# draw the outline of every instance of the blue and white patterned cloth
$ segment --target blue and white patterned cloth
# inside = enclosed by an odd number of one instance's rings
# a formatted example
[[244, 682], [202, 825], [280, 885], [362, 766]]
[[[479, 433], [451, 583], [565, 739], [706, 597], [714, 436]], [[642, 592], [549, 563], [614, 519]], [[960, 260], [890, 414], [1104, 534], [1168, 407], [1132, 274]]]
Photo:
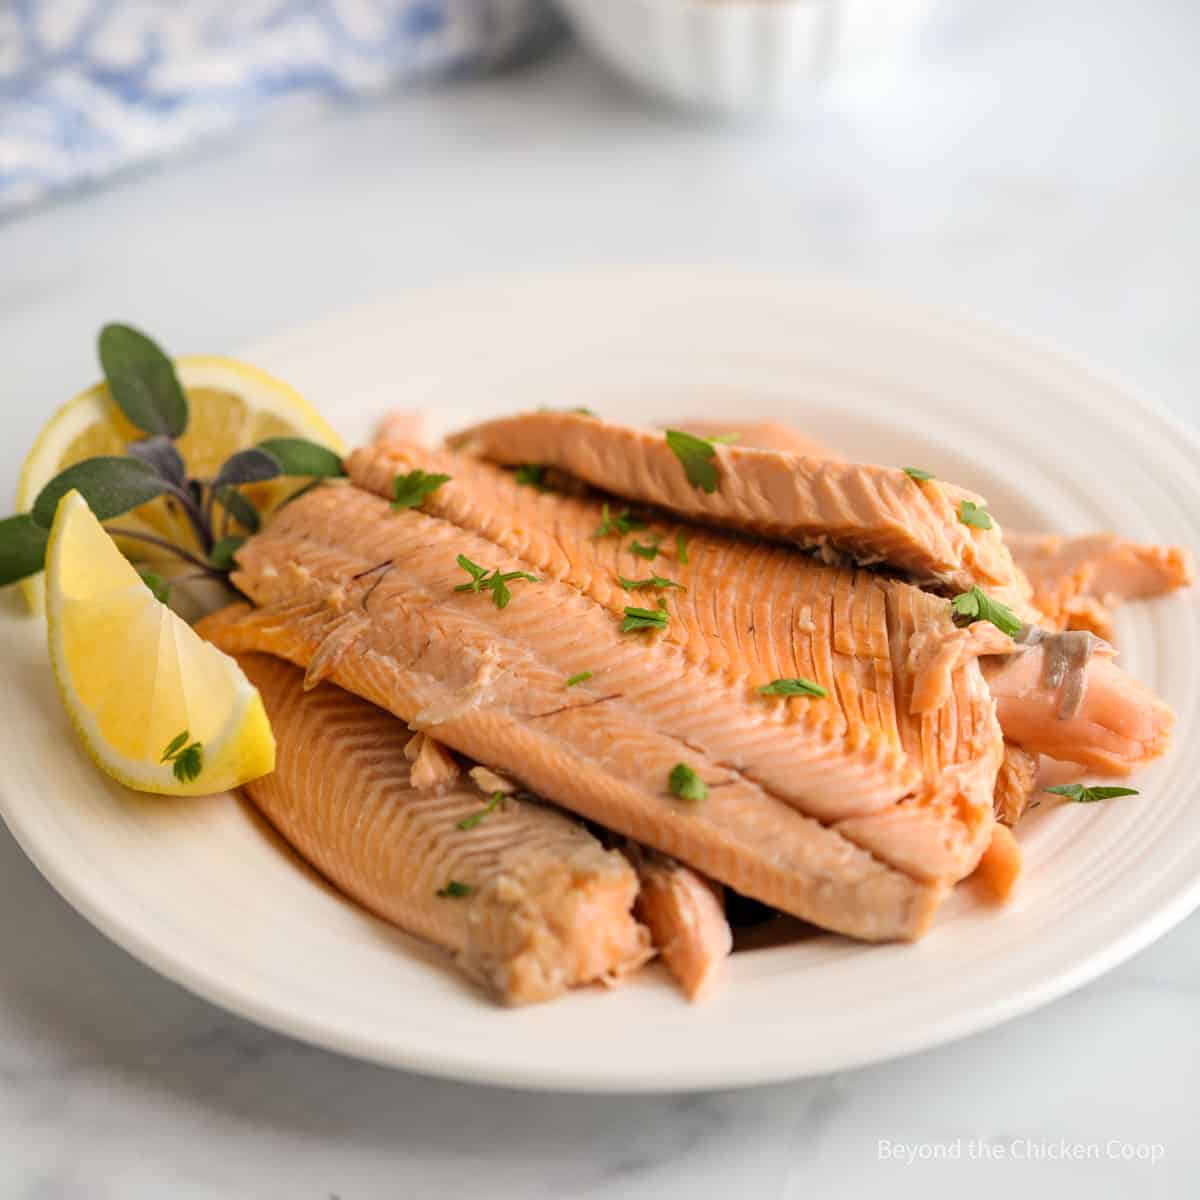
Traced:
[[549, 43], [558, 27], [545, 0], [0, 0], [0, 216], [62, 191], [246, 125], [282, 102], [329, 101], [377, 93], [400, 82], [486, 70], [514, 62]]

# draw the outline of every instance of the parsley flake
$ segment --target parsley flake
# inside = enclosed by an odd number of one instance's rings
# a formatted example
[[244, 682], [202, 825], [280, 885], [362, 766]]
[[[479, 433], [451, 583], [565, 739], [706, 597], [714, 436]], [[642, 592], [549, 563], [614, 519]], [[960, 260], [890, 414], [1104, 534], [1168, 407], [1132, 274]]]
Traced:
[[451, 479], [450, 475], [429, 473], [415, 468], [411, 473], [395, 475], [392, 482], [393, 499], [390, 506], [394, 511], [420, 507], [426, 498]]
[[169, 742], [160, 759], [160, 763], [171, 762], [175, 778], [182, 783], [190, 783], [199, 776], [203, 768], [203, 747], [201, 742], [189, 742], [189, 732], [186, 728]]
[[669, 614], [664, 608], [648, 609], [626, 606], [624, 610], [624, 618], [619, 631], [624, 632], [665, 629], [669, 623]]
[[992, 599], [976, 585], [967, 592], [961, 593], [952, 598], [951, 602], [955, 623], [960, 625], [968, 625], [980, 620], [989, 621], [1010, 637], [1015, 637], [1022, 627], [1022, 621], [1006, 606]]
[[1091, 803], [1107, 799], [1140, 794], [1136, 789], [1119, 786], [1087, 786], [1077, 783], [1044, 788], [1046, 792], [1062, 796], [1072, 801], [1080, 803]]
[[457, 822], [457, 829], [464, 831], [468, 831], [478, 826], [487, 816], [498, 808], [504, 799], [504, 792], [496, 791], [492, 795], [484, 807], [476, 812], [471, 814]]
[[593, 673], [589, 670], [585, 670], [569, 677], [565, 682], [565, 687], [571, 688], [588, 681], [593, 677]]
[[766, 696], [783, 696], [787, 697], [804, 696], [819, 698], [825, 698], [829, 695], [827, 689], [818, 683], [802, 677], [793, 678], [777, 678], [770, 683], [758, 688], [759, 693]]
[[537, 464], [527, 464], [518, 467], [515, 472], [515, 481], [519, 484], [531, 487], [540, 492], [547, 492], [552, 490], [545, 480], [546, 466]]
[[651, 561], [659, 554], [658, 541], [643, 543], [635, 539], [630, 544], [630, 551], [635, 555], [644, 559]]
[[904, 467], [902, 469], [905, 475], [916, 481], [921, 482], [932, 480], [936, 477], [932, 473], [915, 467]]
[[671, 771], [668, 778], [669, 789], [673, 794], [681, 799], [691, 801], [702, 801], [708, 796], [708, 787], [694, 769], [682, 762], [677, 764]]
[[958, 514], [960, 522], [970, 527], [986, 530], [993, 528], [993, 521], [986, 509], [965, 498], [961, 503]]
[[496, 607], [503, 610], [511, 601], [511, 593], [507, 585], [511, 581], [518, 579], [536, 583], [539, 578], [521, 570], [503, 573], [496, 569], [491, 571], [473, 562], [464, 555], [460, 554], [455, 558], [458, 565], [471, 576], [471, 581], [454, 587], [455, 592], [473, 592], [490, 591]]
[[681, 564], [688, 565], [687, 539], [684, 532], [681, 530], [677, 532], [675, 541], [677, 561]]
[[670, 589], [687, 590], [685, 586], [676, 582], [653, 573], [649, 578], [640, 580], [632, 580], [618, 575], [619, 585], [626, 591], [649, 589], [665, 590]]
[[464, 898], [470, 896], [475, 888], [455, 880], [450, 880], [441, 888], [436, 891], [435, 895], [439, 898]]
[[713, 441], [678, 430], [667, 430], [665, 436], [667, 445], [681, 462], [688, 480], [694, 486], [710, 494], [716, 491], [719, 477], [715, 462], [716, 448]]
[[648, 525], [645, 521], [631, 514], [629, 510], [625, 509], [615, 515], [611, 515], [609, 505], [604, 503], [601, 510], [601, 521], [591, 536], [596, 539], [614, 533], [621, 537], [632, 531], [645, 529]]

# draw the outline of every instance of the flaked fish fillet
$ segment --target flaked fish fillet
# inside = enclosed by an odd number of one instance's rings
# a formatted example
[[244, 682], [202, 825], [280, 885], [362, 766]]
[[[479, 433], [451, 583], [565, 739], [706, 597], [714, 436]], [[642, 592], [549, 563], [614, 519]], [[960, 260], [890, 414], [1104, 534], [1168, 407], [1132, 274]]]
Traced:
[[680, 863], [650, 851], [638, 850], [631, 853], [639, 875], [640, 889], [634, 913], [649, 929], [652, 943], [688, 999], [697, 1001], [710, 994], [717, 984], [733, 945], [732, 931], [726, 918], [721, 887]]
[[1010, 742], [1005, 742], [1003, 759], [996, 781], [994, 797], [994, 810], [997, 821], [1012, 828], [1021, 819], [1036, 788], [1039, 769], [1039, 756], [1028, 751]]
[[729, 444], [716, 447], [717, 487], [711, 494], [694, 485], [661, 433], [606, 423], [590, 416], [546, 411], [496, 419], [455, 435], [449, 444], [462, 451], [508, 465], [535, 463], [556, 467], [616, 496], [665, 508], [697, 522], [727, 526], [805, 547], [841, 551], [862, 563], [884, 563], [924, 581], [934, 581], [956, 592], [977, 584], [1018, 602], [1029, 590], [1003, 542], [998, 524], [986, 530], [966, 525], [960, 516], [964, 501], [984, 506], [980, 496], [937, 480], [919, 482], [908, 477], [902, 469], [852, 463]]
[[[413, 788], [406, 754], [407, 731], [392, 715], [328, 683], [306, 692], [301, 670], [277, 658], [255, 653], [238, 655], [241, 666], [262, 695], [277, 740], [277, 769], [244, 788], [257, 807], [304, 858], [355, 900], [383, 918], [450, 951], [460, 967], [509, 1005], [548, 1000], [572, 986], [617, 976], [648, 957], [648, 933], [631, 915], [638, 886], [634, 871], [619, 852], [606, 850], [579, 823], [544, 806], [511, 798], [468, 831], [457, 823], [480, 812], [484, 799], [472, 785], [434, 792]], [[470, 894], [459, 898], [436, 894], [452, 881], [470, 887]], [[220, 633], [221, 621], [200, 623], [199, 631]]]
[[1055, 628], [1085, 629], [1111, 641], [1113, 611], [1128, 600], [1160, 595], [1193, 583], [1196, 572], [1194, 556], [1187, 549], [1178, 546], [1137, 543], [1106, 533], [1075, 537], [1047, 534], [1010, 533], [1005, 537], [1016, 561], [1031, 582], [1034, 603], [1045, 615], [1047, 624]]
[[[229, 612], [209, 631], [227, 648], [266, 649], [308, 666], [311, 678], [332, 677], [458, 750], [593, 820], [683, 861], [748, 895], [818, 924], [870, 939], [916, 936], [924, 929], [948, 882], [972, 871], [990, 838], [992, 787], [1002, 747], [990, 700], [975, 662], [962, 664], [939, 712], [911, 714], [907, 646], [932, 618], [950, 624], [946, 603], [906, 585], [858, 572], [818, 566], [786, 551], [709, 533], [698, 534], [685, 599], [665, 636], [620, 634], [620, 597], [602, 603], [570, 577], [574, 544], [563, 524], [528, 523], [502, 496], [476, 496], [475, 505], [530, 538], [531, 558], [519, 559], [465, 526], [421, 511], [390, 512], [385, 501], [352, 487], [328, 487], [295, 501], [241, 551], [237, 584], [263, 608]], [[533, 544], [557, 547], [561, 568], [517, 589], [507, 609], [497, 609], [488, 595], [453, 591], [464, 578], [456, 554], [506, 570], [536, 566]], [[759, 697], [755, 686], [778, 674], [827, 680], [832, 702], [820, 706]], [[682, 760], [709, 784], [708, 799], [694, 805], [671, 796], [667, 776]], [[792, 604], [805, 575], [811, 576], [812, 605]], [[587, 684], [567, 691], [564, 680], [586, 669], [594, 672]], [[533, 497], [571, 507], [585, 502], [521, 489]], [[809, 785], [824, 820], [801, 812]], [[497, 477], [494, 487], [515, 488], [510, 475], [477, 464]], [[717, 558], [722, 551], [757, 556], [752, 564]], [[611, 577], [575, 564], [602, 589]], [[725, 657], [707, 661], [710, 641]], [[885, 785], [896, 799], [878, 802]]]

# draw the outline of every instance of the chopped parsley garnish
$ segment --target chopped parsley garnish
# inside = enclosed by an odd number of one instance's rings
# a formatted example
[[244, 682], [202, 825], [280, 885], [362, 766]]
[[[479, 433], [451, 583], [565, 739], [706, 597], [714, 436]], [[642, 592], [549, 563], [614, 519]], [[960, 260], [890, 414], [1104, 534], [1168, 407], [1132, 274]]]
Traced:
[[585, 670], [569, 677], [565, 683], [565, 687], [571, 688], [588, 681], [593, 677], [593, 673], [589, 670]]
[[650, 561], [656, 558], [659, 553], [658, 541], [643, 543], [635, 539], [631, 543], [629, 548], [632, 553], [637, 556]]
[[455, 880], [450, 880], [441, 888], [436, 891], [435, 895], [440, 898], [464, 898], [470, 896], [475, 888]]
[[476, 812], [471, 814], [456, 823], [459, 830], [467, 831], [475, 828], [491, 813], [497, 809], [504, 799], [504, 793], [496, 790], [483, 808]]
[[518, 467], [515, 472], [515, 479], [518, 484], [529, 486], [540, 492], [546, 492], [552, 490], [545, 481], [546, 466], [538, 464], [527, 464]]
[[828, 696], [828, 692], [826, 688], [815, 682], [803, 677], [779, 678], [766, 685], [758, 688], [759, 693], [766, 696], [784, 696], [788, 697], [801, 696], [824, 698]]
[[601, 521], [592, 535], [595, 539], [614, 533], [621, 537], [632, 531], [645, 529], [648, 525], [645, 521], [631, 514], [629, 510], [625, 509], [615, 515], [611, 515], [609, 506], [606, 502], [602, 505], [601, 516]]
[[961, 523], [971, 527], [986, 530], [993, 528], [993, 521], [986, 509], [965, 498], [960, 505], [958, 516]]
[[174, 777], [181, 782], [188, 783], [197, 778], [203, 769], [203, 745], [199, 742], [188, 743], [189, 731], [185, 729], [170, 741], [160, 759], [160, 763], [172, 762]]
[[1107, 799], [1139, 794], [1137, 789], [1119, 786], [1087, 786], [1077, 783], [1043, 788], [1047, 792], [1062, 796], [1077, 803], [1091, 803]]
[[933, 474], [922, 469], [911, 467], [902, 468], [905, 475], [914, 480], [920, 482], [928, 481], [935, 478]]
[[511, 593], [507, 585], [511, 581], [519, 579], [537, 583], [539, 578], [526, 572], [516, 571], [502, 573], [497, 569], [491, 571], [473, 562], [461, 553], [456, 559], [459, 566], [471, 576], [470, 582], [456, 586], [454, 592], [480, 592], [484, 590], [490, 591], [496, 607], [503, 610], [511, 600]]
[[419, 507], [426, 498], [452, 478], [446, 474], [427, 473], [418, 468], [406, 474], [399, 474], [394, 477], [392, 483], [393, 499], [390, 506], [394, 511]]
[[644, 630], [665, 629], [669, 623], [669, 614], [664, 608], [648, 609], [626, 606], [624, 610], [624, 619], [620, 627], [620, 632], [640, 631]]
[[688, 565], [688, 561], [687, 540], [684, 532], [681, 530], [677, 532], [675, 541], [677, 561], [681, 564]]
[[618, 575], [619, 585], [626, 591], [649, 589], [665, 590], [669, 589], [688, 590], [684, 586], [674, 581], [653, 573], [649, 578], [640, 580], [632, 580]]
[[992, 599], [976, 585], [967, 592], [961, 593], [952, 598], [951, 602], [955, 623], [961, 625], [968, 625], [980, 620], [989, 621], [1010, 637], [1015, 637], [1022, 627], [1022, 621], [1006, 606]]
[[710, 494], [716, 491], [718, 482], [718, 470], [714, 461], [716, 454], [715, 442], [678, 430], [668, 430], [665, 435], [667, 445], [681, 462], [688, 480], [694, 486]]
[[707, 797], [708, 791], [707, 786], [694, 769], [683, 763], [678, 763], [671, 771], [668, 778], [670, 790], [675, 796], [688, 801], [702, 801]]

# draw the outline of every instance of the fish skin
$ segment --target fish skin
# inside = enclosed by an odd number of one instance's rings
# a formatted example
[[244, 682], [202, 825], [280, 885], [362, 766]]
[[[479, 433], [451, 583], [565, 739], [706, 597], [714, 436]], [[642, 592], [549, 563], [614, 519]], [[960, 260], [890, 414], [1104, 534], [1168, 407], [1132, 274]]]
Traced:
[[704, 999], [716, 989], [733, 946], [733, 935], [725, 915], [722, 887], [686, 866], [659, 854], [638, 847], [628, 851], [638, 873], [640, 887], [635, 913], [650, 931], [651, 941], [686, 997], [694, 1002]]
[[791, 452], [721, 444], [715, 451], [719, 485], [711, 495], [692, 484], [662, 434], [568, 413], [538, 412], [494, 419], [447, 438], [451, 448], [508, 465], [532, 462], [553, 466], [620, 497], [665, 508], [697, 522], [726, 526], [805, 547], [841, 551], [862, 563], [883, 563], [959, 593], [976, 584], [1016, 603], [1028, 597], [1028, 586], [1005, 547], [998, 522], [986, 531], [965, 525], [958, 517], [963, 500], [985, 504], [979, 495], [938, 480], [915, 482], [902, 469], [808, 457]]
[[[386, 712], [328, 683], [305, 691], [302, 671], [279, 659], [252, 652], [238, 655], [239, 663], [261, 693], [279, 744], [276, 771], [245, 786], [249, 797], [294, 849], [343, 891], [381, 917], [452, 952], [458, 965], [501, 1001], [515, 1005], [549, 1000], [575, 985], [618, 976], [648, 958], [648, 933], [631, 915], [638, 886], [634, 872], [618, 852], [606, 850], [579, 823], [543, 805], [510, 799], [472, 830], [461, 831], [456, 823], [480, 810], [481, 797], [473, 785], [427, 792], [411, 787], [405, 727]], [[465, 898], [439, 898], [435, 892], [453, 878], [475, 889]]]
[[1083, 699], [1075, 716], [1068, 719], [1057, 719], [1058, 693], [1041, 685], [1044, 648], [1036, 645], [1005, 657], [995, 656], [983, 659], [985, 677], [997, 705], [997, 714], [1006, 735], [1028, 752], [1079, 764], [1104, 775], [1127, 776], [1133, 769], [1165, 753], [1175, 719], [1173, 711], [1148, 688], [1119, 669], [1107, 652], [1093, 654], [1088, 663]]

